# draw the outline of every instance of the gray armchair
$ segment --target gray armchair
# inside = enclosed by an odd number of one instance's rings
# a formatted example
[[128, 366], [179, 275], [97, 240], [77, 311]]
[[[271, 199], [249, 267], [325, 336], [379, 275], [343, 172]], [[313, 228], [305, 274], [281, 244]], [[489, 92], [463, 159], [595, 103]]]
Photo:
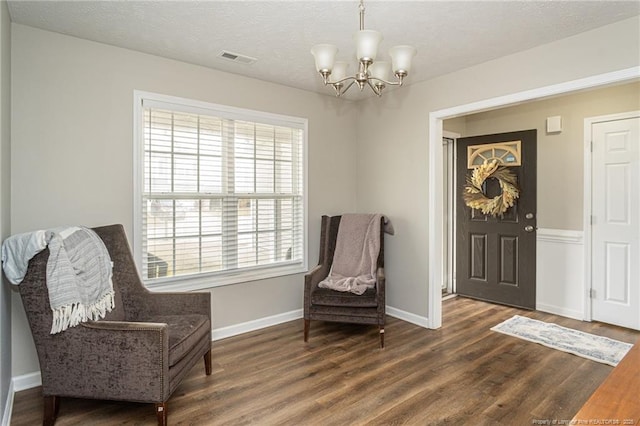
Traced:
[[60, 397], [67, 397], [131, 401], [155, 404], [158, 425], [166, 424], [168, 399], [197, 361], [204, 358], [206, 375], [211, 375], [211, 310], [209, 293], [151, 293], [142, 284], [136, 269], [123, 227], [118, 224], [93, 229], [104, 242], [113, 263], [113, 282], [115, 293], [115, 307], [103, 320], [84, 323], [56, 334], [50, 334], [52, 316], [46, 284], [46, 266], [49, 253], [47, 248], [30, 261], [26, 277], [19, 288], [36, 347], [41, 370], [44, 405], [43, 425], [54, 425], [58, 411]]
[[375, 288], [368, 289], [361, 295], [318, 287], [319, 283], [329, 275], [336, 246], [336, 242], [341, 216], [322, 216], [321, 223], [320, 249], [318, 265], [305, 275], [304, 302], [304, 342], [308, 341], [311, 320], [379, 325], [380, 347], [384, 349], [385, 303], [384, 243], [384, 218], [380, 221], [380, 249], [377, 260], [377, 274]]

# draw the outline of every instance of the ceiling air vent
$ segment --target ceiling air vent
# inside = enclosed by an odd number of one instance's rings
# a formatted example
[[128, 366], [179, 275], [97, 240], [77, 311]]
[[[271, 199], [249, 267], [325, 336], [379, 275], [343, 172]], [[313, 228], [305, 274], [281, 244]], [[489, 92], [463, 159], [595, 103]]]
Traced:
[[218, 57], [234, 62], [247, 65], [252, 64], [258, 60], [255, 58], [244, 55], [222, 50], [218, 55]]

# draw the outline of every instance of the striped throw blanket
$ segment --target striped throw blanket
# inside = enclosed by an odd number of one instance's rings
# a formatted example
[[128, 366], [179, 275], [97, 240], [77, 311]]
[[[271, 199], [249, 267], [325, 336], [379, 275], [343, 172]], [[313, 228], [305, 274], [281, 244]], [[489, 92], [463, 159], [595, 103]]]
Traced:
[[38, 231], [13, 236], [4, 241], [2, 248], [3, 268], [8, 279], [14, 284], [22, 282], [26, 273], [29, 260], [48, 245], [50, 253], [47, 264], [46, 273], [47, 286], [53, 317], [51, 334], [58, 333], [85, 321], [102, 319], [114, 306], [114, 292], [112, 282], [112, 263], [107, 250], [102, 241], [93, 230], [82, 227], [62, 227], [44, 231]]
[[112, 263], [102, 240], [91, 229], [80, 227], [72, 227], [58, 232], [47, 232], [50, 254], [47, 265], [47, 284], [53, 317], [52, 334], [60, 332], [89, 320], [97, 320], [103, 318], [114, 306], [114, 294], [112, 282]]

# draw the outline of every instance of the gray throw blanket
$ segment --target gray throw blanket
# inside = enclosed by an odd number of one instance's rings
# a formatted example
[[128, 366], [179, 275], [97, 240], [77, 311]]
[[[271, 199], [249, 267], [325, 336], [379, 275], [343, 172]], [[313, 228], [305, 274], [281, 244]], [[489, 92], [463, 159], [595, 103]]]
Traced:
[[[369, 288], [375, 287], [376, 281], [377, 260], [380, 249], [380, 222], [384, 216], [377, 214], [344, 214], [341, 219], [338, 231], [332, 267], [328, 277], [319, 283], [319, 287], [361, 295]], [[388, 228], [392, 234], [392, 225], [388, 222]]]
[[90, 228], [72, 227], [47, 231], [47, 238], [50, 254], [47, 265], [47, 284], [51, 307], [53, 314], [53, 322], [51, 335], [90, 320], [97, 320], [104, 317], [114, 306], [114, 294], [112, 282], [112, 263], [102, 240]]

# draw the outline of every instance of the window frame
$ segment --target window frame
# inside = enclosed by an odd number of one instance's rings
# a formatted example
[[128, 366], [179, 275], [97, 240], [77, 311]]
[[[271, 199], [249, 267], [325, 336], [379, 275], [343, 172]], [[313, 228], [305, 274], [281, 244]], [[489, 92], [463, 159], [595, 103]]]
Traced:
[[297, 128], [302, 129], [302, 180], [301, 184], [303, 192], [302, 235], [302, 261], [275, 265], [260, 265], [240, 269], [210, 272], [145, 280], [141, 273], [141, 278], [145, 286], [151, 290], [173, 291], [178, 290], [196, 290], [223, 286], [296, 274], [307, 273], [308, 267], [308, 119], [234, 107], [138, 90], [134, 90], [133, 121], [133, 233], [134, 260], [139, 271], [143, 269], [143, 246], [142, 242], [143, 228], [144, 154], [144, 109], [143, 102], [160, 105], [164, 108], [171, 107], [173, 111], [200, 114], [207, 114], [222, 118]]

